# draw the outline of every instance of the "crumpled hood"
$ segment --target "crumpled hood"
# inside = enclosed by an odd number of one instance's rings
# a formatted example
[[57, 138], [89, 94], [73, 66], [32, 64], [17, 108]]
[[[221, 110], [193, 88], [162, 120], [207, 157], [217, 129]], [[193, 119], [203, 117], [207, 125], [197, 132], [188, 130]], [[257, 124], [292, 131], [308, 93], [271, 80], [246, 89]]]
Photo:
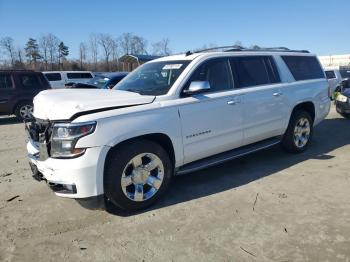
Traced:
[[40, 92], [34, 99], [34, 110], [33, 114], [35, 118], [53, 120], [66, 120], [77, 114], [82, 112], [103, 109], [111, 109], [119, 107], [136, 105], [145, 104], [153, 102], [155, 96], [143, 96], [137, 93], [124, 91], [103, 89], [53, 89]]

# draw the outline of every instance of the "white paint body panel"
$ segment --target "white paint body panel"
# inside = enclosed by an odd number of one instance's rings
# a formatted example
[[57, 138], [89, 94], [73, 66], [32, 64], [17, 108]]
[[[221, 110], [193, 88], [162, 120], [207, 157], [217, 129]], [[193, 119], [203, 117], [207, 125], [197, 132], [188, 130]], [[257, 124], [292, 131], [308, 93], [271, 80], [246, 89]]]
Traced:
[[[287, 127], [293, 108], [303, 102], [312, 102], [315, 107], [315, 126], [326, 117], [330, 109], [330, 100], [328, 96], [328, 83], [325, 78], [296, 82], [279, 55], [295, 55], [295, 53], [257, 52], [233, 52], [231, 53], [204, 53], [187, 56], [181, 55], [158, 59], [153, 61], [190, 60], [191, 62], [175, 82], [167, 94], [158, 97], [144, 96], [129, 92], [101, 90], [64, 90], [44, 91], [37, 96], [34, 101], [34, 116], [41, 119], [58, 120], [69, 119], [77, 113], [108, 107], [121, 106], [127, 106], [122, 108], [86, 114], [75, 118], [73, 122], [97, 121], [97, 125], [94, 133], [80, 139], [76, 146], [82, 148], [88, 148], [84, 155], [75, 159], [49, 159], [45, 161], [34, 161], [48, 180], [60, 181], [77, 185], [78, 194], [72, 195], [61, 195], [65, 197], [80, 198], [103, 194], [103, 169], [107, 152], [112, 147], [126, 140], [144, 135], [160, 133], [169, 137], [173, 145], [175, 156], [175, 168], [202, 158], [275, 136], [283, 135]], [[180, 97], [182, 87], [192, 73], [203, 61], [217, 57], [244, 56], [242, 55], [269, 55], [274, 57], [281, 81], [277, 84], [238, 89], [216, 93], [198, 95], [184, 98]], [[36, 150], [29, 141], [28, 146], [28, 153], [31, 159]], [[234, 106], [226, 104], [235, 98], [238, 102]], [[308, 57], [310, 54], [297, 53]]]

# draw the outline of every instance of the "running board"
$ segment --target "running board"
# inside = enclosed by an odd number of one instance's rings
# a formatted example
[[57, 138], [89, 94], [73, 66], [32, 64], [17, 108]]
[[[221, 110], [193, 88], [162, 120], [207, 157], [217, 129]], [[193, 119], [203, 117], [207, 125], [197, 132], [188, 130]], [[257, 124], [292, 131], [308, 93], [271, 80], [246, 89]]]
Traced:
[[202, 159], [189, 163], [181, 167], [176, 171], [176, 175], [181, 175], [197, 171], [202, 169], [220, 164], [224, 162], [244, 156], [273, 146], [279, 144], [281, 141], [281, 136], [268, 139], [252, 144], [221, 153], [219, 154]]

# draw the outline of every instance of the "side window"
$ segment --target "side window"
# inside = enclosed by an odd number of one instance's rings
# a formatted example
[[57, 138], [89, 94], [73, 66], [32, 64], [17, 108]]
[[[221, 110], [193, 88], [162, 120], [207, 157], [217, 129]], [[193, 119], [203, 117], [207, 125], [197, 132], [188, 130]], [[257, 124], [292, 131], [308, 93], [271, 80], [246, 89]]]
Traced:
[[330, 70], [329, 71], [325, 71], [325, 72], [327, 79], [335, 79], [336, 77], [335, 73], [333, 72], [335, 71]]
[[235, 86], [239, 88], [249, 87], [268, 84], [276, 83], [281, 82], [275, 65], [272, 57], [264, 56], [248, 56], [246, 57], [236, 57], [230, 58], [230, 62], [233, 75], [234, 76]]
[[89, 73], [81, 73], [81, 78], [85, 78], [90, 79], [88, 78], [93, 78], [91, 74]]
[[286, 64], [293, 76], [296, 81], [302, 80], [306, 80], [324, 78], [324, 74], [322, 69], [316, 57], [310, 56], [282, 56], [282, 58]]
[[205, 62], [197, 68], [191, 77], [185, 88], [188, 88], [191, 82], [196, 81], [208, 81], [210, 85], [210, 92], [216, 92], [228, 90], [232, 89], [231, 79], [231, 75], [229, 69], [227, 59], [216, 59]]
[[70, 79], [78, 79], [89, 78], [93, 78], [91, 74], [89, 73], [67, 73], [67, 78]]
[[0, 89], [8, 89], [13, 87], [11, 79], [11, 76], [8, 74], [0, 74]]
[[46, 73], [45, 76], [48, 80], [49, 81], [58, 81], [62, 80], [61, 75], [60, 73]]
[[29, 89], [37, 89], [41, 88], [41, 84], [39, 79], [37, 75], [33, 74], [27, 74], [29, 75], [24, 74], [20, 74], [22, 75], [19, 75], [19, 79], [23, 87]]

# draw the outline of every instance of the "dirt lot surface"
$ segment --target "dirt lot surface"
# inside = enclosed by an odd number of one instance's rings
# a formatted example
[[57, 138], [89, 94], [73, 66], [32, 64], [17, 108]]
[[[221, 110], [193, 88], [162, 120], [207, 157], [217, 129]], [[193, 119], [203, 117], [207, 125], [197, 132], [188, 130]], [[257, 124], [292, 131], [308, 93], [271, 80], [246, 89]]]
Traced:
[[340, 117], [332, 110], [329, 117], [316, 128], [313, 143], [307, 152], [299, 155], [290, 155], [281, 150], [278, 146], [210, 169], [175, 178], [169, 190], [162, 200], [153, 208], [137, 214], [124, 214], [113, 210], [109, 212], [85, 210], [73, 200], [56, 197], [45, 184], [33, 181], [27, 162], [23, 126], [10, 118], [0, 118], [0, 261], [350, 261], [350, 121]]

